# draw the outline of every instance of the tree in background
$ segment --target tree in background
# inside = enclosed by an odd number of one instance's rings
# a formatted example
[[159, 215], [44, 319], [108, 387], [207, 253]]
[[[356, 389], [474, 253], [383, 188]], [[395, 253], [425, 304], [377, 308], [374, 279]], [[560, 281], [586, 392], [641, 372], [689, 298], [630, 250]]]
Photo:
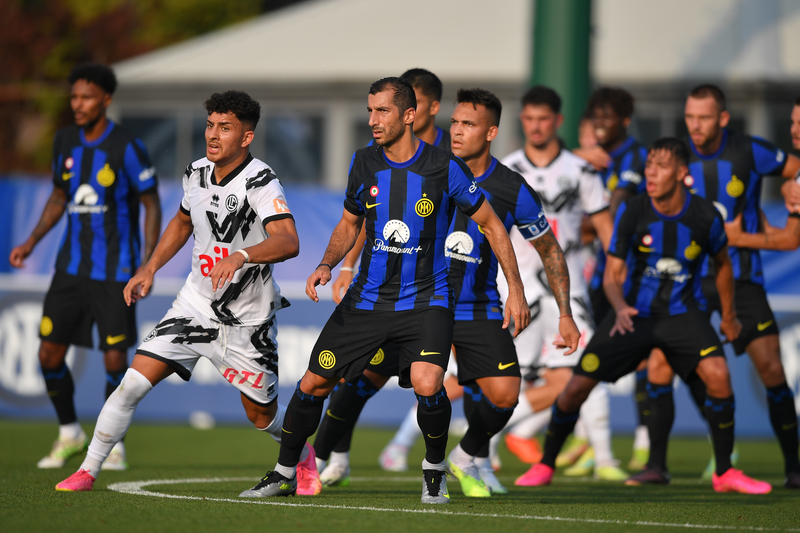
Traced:
[[52, 138], [56, 130], [72, 122], [68, 102], [69, 88], [65, 80], [71, 68], [82, 62], [95, 61], [110, 64], [232, 24], [303, 0], [0, 0], [0, 145], [5, 148], [0, 161], [0, 175], [18, 172], [49, 172]]

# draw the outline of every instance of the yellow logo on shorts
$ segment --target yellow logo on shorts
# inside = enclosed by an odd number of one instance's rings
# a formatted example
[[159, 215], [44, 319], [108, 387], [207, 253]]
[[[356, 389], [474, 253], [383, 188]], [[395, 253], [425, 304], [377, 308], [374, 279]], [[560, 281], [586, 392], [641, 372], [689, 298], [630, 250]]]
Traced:
[[415, 211], [418, 215], [422, 217], [426, 217], [433, 213], [434, 209], [434, 205], [432, 201], [426, 198], [423, 198], [415, 204]]
[[596, 371], [600, 365], [600, 361], [598, 356], [592, 353], [585, 355], [581, 361], [581, 366], [583, 370], [590, 373]]
[[50, 335], [53, 330], [53, 323], [51, 319], [47, 316], [43, 316], [40, 325], [40, 331], [41, 335], [45, 337]]
[[336, 360], [334, 355], [331, 351], [325, 350], [320, 353], [319, 358], [319, 362], [320, 366], [324, 369], [330, 369], [334, 367], [336, 363]]
[[372, 365], [377, 365], [381, 364], [384, 360], [385, 358], [385, 354], [383, 350], [379, 349], [370, 361], [371, 366]]
[[726, 191], [731, 197], [735, 198], [740, 196], [744, 191], [745, 187], [743, 182], [737, 178], [737, 176], [733, 175], [730, 182], [726, 185]]
[[696, 242], [692, 240], [690, 245], [685, 248], [684, 254], [686, 258], [691, 261], [697, 258], [701, 253], [702, 249]]
[[109, 187], [114, 183], [115, 179], [115, 174], [107, 162], [104, 167], [98, 171], [96, 178], [98, 183], [99, 184], [104, 187]]

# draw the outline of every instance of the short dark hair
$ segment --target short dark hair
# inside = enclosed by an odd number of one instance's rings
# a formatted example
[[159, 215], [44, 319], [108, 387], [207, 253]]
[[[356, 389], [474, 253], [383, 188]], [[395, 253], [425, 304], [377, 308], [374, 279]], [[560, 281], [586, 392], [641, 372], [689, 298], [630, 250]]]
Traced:
[[491, 114], [495, 126], [499, 126], [500, 118], [502, 110], [502, 104], [495, 94], [487, 90], [481, 88], [463, 89], [458, 89], [457, 96], [457, 103], [471, 103], [476, 110], [478, 105], [483, 105]]
[[410, 108], [416, 109], [417, 105], [415, 93], [412, 86], [406, 80], [396, 77], [388, 77], [375, 81], [370, 87], [369, 94], [374, 95], [389, 90], [393, 91], [393, 102], [398, 108], [401, 115]]
[[207, 111], [209, 116], [213, 113], [233, 113], [248, 131], [254, 131], [260, 118], [261, 109], [260, 104], [243, 91], [230, 90], [223, 93], [214, 93], [204, 102], [204, 106]]
[[800, 96], [799, 96], [795, 98], [794, 103], [795, 106], [800, 106]]
[[112, 68], [106, 65], [97, 63], [87, 63], [73, 67], [68, 78], [68, 82], [72, 85], [79, 80], [83, 80], [95, 84], [108, 94], [112, 95], [115, 91], [117, 87], [117, 80], [114, 72]]
[[418, 89], [424, 94], [436, 101], [441, 101], [443, 90], [443, 85], [439, 78], [434, 74], [426, 69], [418, 68], [413, 68], [403, 73], [400, 78], [408, 82], [413, 88]]
[[711, 84], [703, 84], [692, 89], [689, 94], [689, 97], [701, 99], [710, 97], [714, 99], [718, 106], [720, 111], [726, 111], [726, 100], [723, 91], [715, 85]]
[[634, 111], [634, 97], [627, 91], [618, 87], [600, 87], [594, 91], [591, 95], [587, 105], [587, 110], [592, 113], [595, 109], [608, 107], [621, 118], [630, 118]]
[[556, 91], [548, 87], [540, 85], [538, 85], [529, 89], [522, 97], [522, 106], [523, 108], [528, 105], [539, 106], [543, 105], [547, 106], [555, 113], [559, 113], [561, 106], [561, 99]]
[[655, 141], [649, 148], [648, 153], [651, 153], [657, 151], [666, 151], [672, 154], [675, 158], [680, 166], [688, 166], [689, 160], [689, 150], [686, 144], [683, 140], [673, 137], [664, 137]]

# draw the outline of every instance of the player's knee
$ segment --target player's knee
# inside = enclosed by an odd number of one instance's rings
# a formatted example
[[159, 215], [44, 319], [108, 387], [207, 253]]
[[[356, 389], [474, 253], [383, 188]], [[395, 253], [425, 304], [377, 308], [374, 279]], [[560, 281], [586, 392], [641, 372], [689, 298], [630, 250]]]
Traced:
[[674, 372], [662, 352], [658, 351], [654, 351], [648, 359], [647, 364], [648, 381], [655, 384], [664, 385], [670, 384], [674, 377]]
[[40, 345], [39, 353], [38, 353], [40, 365], [42, 369], [51, 369], [60, 367], [63, 364], [68, 346], [44, 341]]
[[569, 412], [574, 412], [580, 409], [580, 408], [593, 389], [597, 382], [581, 376], [573, 376], [557, 400], [558, 406], [562, 411]]
[[129, 368], [124, 376], [120, 385], [115, 391], [113, 395], [120, 399], [125, 405], [136, 405], [152, 390], [153, 386], [149, 380], [142, 374], [135, 369]]
[[783, 365], [782, 365], [779, 354], [765, 360], [758, 368], [761, 379], [766, 387], [774, 387], [780, 385], [786, 381]]
[[732, 394], [732, 390], [730, 384], [730, 376], [728, 368], [723, 357], [714, 357], [703, 361], [698, 367], [698, 373], [706, 385], [707, 393], [712, 396], [718, 398], [726, 398]]
[[327, 396], [339, 381], [339, 377], [326, 377], [315, 374], [307, 370], [302, 379], [301, 378], [300, 389], [303, 393], [315, 396]]
[[364, 377], [365, 377], [374, 385], [376, 389], [380, 389], [389, 381], [389, 376], [385, 376], [371, 371], [367, 369], [363, 372]]

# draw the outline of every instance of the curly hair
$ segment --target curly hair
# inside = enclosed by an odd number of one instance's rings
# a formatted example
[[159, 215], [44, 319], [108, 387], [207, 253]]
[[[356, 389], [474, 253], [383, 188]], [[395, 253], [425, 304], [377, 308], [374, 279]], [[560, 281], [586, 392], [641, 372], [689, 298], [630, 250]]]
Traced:
[[117, 87], [117, 80], [114, 71], [107, 65], [96, 63], [87, 63], [73, 67], [68, 78], [68, 82], [72, 85], [79, 80], [83, 80], [95, 84], [108, 94], [113, 94]]
[[235, 115], [248, 131], [254, 131], [260, 118], [261, 108], [260, 104], [254, 100], [246, 93], [242, 91], [229, 90], [223, 93], [214, 93], [204, 102], [204, 106], [207, 111], [209, 116], [213, 113], [231, 113]]
[[596, 109], [608, 107], [618, 116], [623, 119], [631, 117], [634, 111], [634, 97], [627, 91], [618, 87], [600, 87], [592, 93], [587, 104], [587, 111], [592, 112]]

